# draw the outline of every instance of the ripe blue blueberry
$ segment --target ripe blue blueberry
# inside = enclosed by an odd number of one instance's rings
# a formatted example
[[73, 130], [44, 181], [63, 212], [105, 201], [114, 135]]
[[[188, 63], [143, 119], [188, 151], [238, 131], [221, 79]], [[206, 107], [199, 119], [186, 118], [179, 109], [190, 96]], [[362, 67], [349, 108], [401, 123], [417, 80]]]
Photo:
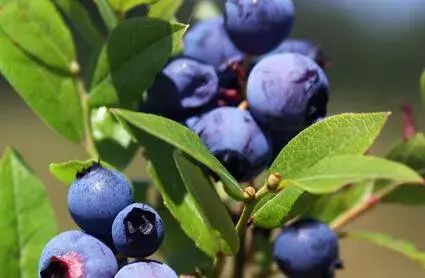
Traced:
[[329, 278], [334, 277], [334, 271], [342, 267], [342, 263], [339, 257], [339, 249], [337, 236], [326, 224], [310, 219], [302, 219], [283, 229], [274, 242], [274, 248], [273, 255], [279, 267], [286, 276], [293, 278]]
[[235, 178], [241, 181], [247, 181], [257, 176], [265, 167], [271, 158], [271, 147], [267, 137], [260, 129], [250, 114], [246, 111], [232, 107], [222, 107], [213, 110], [205, 114], [196, 122], [191, 123], [191, 127], [195, 133], [199, 135], [201, 139], [211, 152], [219, 159]]
[[271, 129], [294, 131], [298, 131], [311, 124], [318, 118], [326, 115], [328, 98], [329, 98], [329, 86], [328, 81], [322, 69], [312, 60], [304, 55], [292, 53], [287, 53], [269, 56], [263, 59], [254, 67], [249, 76], [247, 84], [247, 99], [249, 103], [250, 111], [256, 120], [267, 126]]
[[225, 27], [229, 36], [238, 49], [246, 53], [257, 55], [267, 53], [279, 45], [282, 41], [288, 37], [292, 29], [295, 8], [291, 0], [227, 0], [225, 4]]
[[274, 49], [268, 53], [262, 56], [256, 57], [253, 62], [257, 62], [266, 57], [272, 55], [286, 53], [296, 53], [301, 54], [308, 57], [313, 60], [322, 68], [324, 68], [328, 64], [324, 54], [320, 45], [310, 40], [306, 39], [290, 39], [285, 40]]
[[118, 269], [117, 262], [113, 253], [107, 246], [97, 239], [81, 231], [67, 231], [58, 235], [49, 241], [42, 252], [39, 263], [38, 271], [39, 273], [38, 277], [42, 278], [65, 277], [73, 278], [75, 277], [96, 278], [100, 277], [111, 278], [117, 273]]
[[100, 238], [106, 242], [111, 241], [111, 230], [112, 224], [115, 218], [121, 210], [133, 202], [133, 193], [130, 185], [122, 174], [114, 170], [108, 169], [103, 167], [97, 163], [93, 163], [91, 166], [78, 173], [76, 178], [70, 187], [68, 194], [68, 208], [71, 215], [74, 220], [79, 227], [88, 233]]
[[140, 111], [157, 114], [173, 119], [178, 120], [186, 118], [200, 109], [212, 104], [218, 97], [218, 78], [214, 68], [209, 65], [200, 63], [192, 59], [184, 58], [178, 58], [169, 63], [156, 78], [152, 86], [148, 91], [145, 101], [141, 104]]
[[128, 206], [121, 211], [114, 220], [112, 228], [112, 234], [115, 247], [125, 256], [137, 258], [146, 257], [152, 254], [158, 250], [164, 238], [164, 226], [160, 215], [151, 207], [145, 204], [140, 203], [136, 203]]
[[178, 277], [175, 271], [165, 264], [157, 261], [149, 260], [140, 261], [133, 263], [129, 264], [120, 269], [120, 270], [115, 276], [115, 278], [140, 278], [144, 277], [155, 278], [176, 278]]
[[233, 58], [238, 56], [242, 56], [242, 54], [233, 44], [230, 40], [224, 28], [224, 21], [223, 17], [218, 17], [199, 22], [192, 28], [188, 31], [184, 38], [184, 55], [186, 56], [211, 65], [218, 68]]

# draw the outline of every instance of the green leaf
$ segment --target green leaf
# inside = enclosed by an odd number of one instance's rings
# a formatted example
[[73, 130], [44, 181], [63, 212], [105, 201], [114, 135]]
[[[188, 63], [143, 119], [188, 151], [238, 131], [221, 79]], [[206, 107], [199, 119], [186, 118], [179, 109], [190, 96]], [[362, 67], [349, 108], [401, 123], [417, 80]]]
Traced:
[[195, 198], [199, 207], [198, 211], [202, 212], [209, 223], [212, 229], [219, 241], [220, 249], [226, 254], [235, 254], [239, 249], [239, 238], [237, 234], [232, 220], [229, 214], [209, 179], [205, 175], [200, 168], [186, 158], [183, 153], [179, 151], [174, 151], [174, 158], [178, 169], [187, 189]]
[[[165, 226], [166, 234], [163, 244], [161, 246], [160, 253], [165, 256], [166, 263], [174, 270], [178, 273], [193, 274], [199, 269], [205, 274], [212, 271], [213, 264], [213, 260], [198, 249], [193, 241], [186, 235], [177, 222], [164, 206], [157, 208], [158, 213], [160, 214]], [[211, 275], [207, 275], [206, 277], [211, 277]]]
[[415, 136], [405, 141], [400, 142], [393, 147], [387, 156], [388, 159], [405, 164], [418, 172], [425, 177], [425, 137], [423, 133], [416, 133]]
[[315, 194], [326, 194], [335, 192], [348, 184], [369, 180], [384, 179], [394, 181], [398, 183], [421, 183], [422, 179], [418, 174], [408, 167], [402, 164], [376, 157], [356, 155], [342, 155], [333, 157], [321, 161], [304, 173], [304, 177], [285, 181], [289, 184], [295, 185], [308, 192]]
[[101, 52], [94, 76], [91, 92], [89, 96], [89, 102], [92, 107], [109, 106], [136, 109], [142, 99], [143, 92], [149, 88], [153, 82], [156, 75], [166, 63], [168, 59], [179, 51], [182, 37], [186, 30], [187, 26], [182, 24], [166, 22], [158, 19], [148, 18], [133, 18], [123, 22], [114, 29], [110, 35], [106, 46]]
[[[211, 153], [202, 142], [198, 136], [189, 129], [171, 120], [155, 115], [143, 113], [138, 113], [131, 111], [120, 109], [111, 109], [112, 113], [126, 121], [135, 127], [181, 150], [196, 160], [205, 165], [218, 175], [222, 181], [228, 195], [237, 200], [245, 200], [244, 194], [239, 184], [226, 169]], [[134, 132], [135, 136], [141, 132]]]
[[[84, 132], [83, 112], [80, 98], [76, 86], [74, 78], [64, 73], [47, 66], [23, 49], [15, 44], [13, 40], [0, 29], [0, 71], [18, 93], [25, 101], [41, 118], [45, 123], [69, 140], [73, 142], [78, 143], [82, 141]], [[30, 1], [32, 4], [37, 2]]]
[[[388, 159], [405, 164], [418, 172], [423, 177], [425, 177], [425, 137], [423, 133], [419, 133], [406, 141], [403, 141], [394, 146], [388, 155]], [[400, 186], [385, 196], [382, 200], [383, 203], [410, 205], [425, 205], [425, 188], [423, 185], [413, 184], [405, 184]], [[377, 190], [390, 185], [387, 183], [376, 183], [376, 190]]]
[[300, 177], [321, 160], [337, 155], [350, 155], [363, 154], [374, 142], [386, 122], [388, 118], [388, 113], [343, 113], [326, 119], [315, 124], [304, 130], [290, 142], [280, 153], [273, 163], [269, 170], [270, 173], [280, 172], [285, 179], [290, 179], [296, 177]]
[[366, 232], [354, 232], [352, 233], [348, 233], [347, 236], [352, 238], [365, 240], [371, 243], [373, 243], [379, 246], [387, 248], [391, 250], [399, 253], [417, 262], [425, 269], [425, 252], [417, 249], [417, 247], [410, 243], [402, 240], [395, 239], [385, 234]]
[[56, 233], [56, 226], [54, 214], [49, 201], [44, 185], [26, 165], [19, 154], [15, 150], [8, 148], [3, 154], [0, 164], [0, 249], [0, 277], [17, 277], [28, 278], [37, 276], [39, 256], [45, 245]]
[[146, 4], [153, 4], [161, 0], [109, 0], [109, 4], [120, 14], [123, 14], [129, 10], [139, 5]]
[[[97, 161], [91, 159], [85, 161], [75, 160], [59, 163], [52, 163], [49, 165], [49, 169], [52, 175], [65, 184], [70, 185], [74, 180], [77, 173], [85, 168], [89, 167], [92, 163]], [[101, 161], [101, 165], [111, 169], [115, 169], [114, 167], [105, 162]]]
[[[373, 113], [363, 114], [345, 113], [330, 117], [311, 126], [303, 131], [285, 146], [273, 163], [268, 173], [279, 173], [286, 179], [294, 179], [304, 177], [306, 173], [320, 161], [336, 155], [356, 155], [364, 153], [373, 143], [379, 134], [388, 117], [388, 113]], [[300, 189], [290, 187], [267, 198], [256, 207], [252, 216], [255, 226], [270, 228], [278, 227], [291, 216], [301, 213], [309, 208], [308, 203], [316, 198]]]
[[0, 27], [2, 31], [16, 47], [19, 47], [22, 51], [43, 63], [49, 66], [66, 72], [71, 73], [71, 64], [76, 58], [75, 50], [71, 35], [59, 14], [52, 3], [48, 0], [27, 1], [19, 0], [3, 0], [2, 3], [0, 17]]
[[310, 194], [295, 186], [291, 186], [286, 188], [278, 194], [270, 194], [257, 204], [253, 211], [252, 216], [253, 222], [255, 226], [268, 229], [271, 229], [279, 227], [284, 223], [308, 210], [313, 203], [319, 198], [317, 195]]
[[182, 4], [184, 0], [159, 0], [149, 8], [149, 17], [158, 18], [165, 20], [171, 20], [177, 12]]
[[117, 17], [108, 1], [109, 0], [94, 0], [98, 8], [100, 14], [105, 24], [109, 31], [113, 30], [118, 24], [119, 22]]
[[76, 29], [82, 36], [93, 48], [98, 49], [102, 47], [104, 39], [103, 35], [99, 31], [95, 26], [88, 12], [85, 8], [79, 1], [71, 0], [52, 0], [60, 9], [72, 22]]
[[131, 161], [139, 148], [139, 145], [121, 124], [104, 106], [98, 109], [93, 109], [91, 118], [92, 128], [92, 133], [96, 148], [101, 158], [108, 163], [119, 169], [125, 169]]
[[313, 204], [308, 211], [303, 214], [304, 216], [313, 218], [321, 221], [325, 223], [329, 223], [343, 213], [353, 207], [370, 197], [373, 191], [373, 182], [369, 181], [356, 184], [350, 185], [333, 194], [323, 196], [316, 200]]
[[133, 193], [134, 197], [133, 198], [135, 202], [143, 203], [147, 203], [148, 201], [148, 196], [149, 192], [148, 191], [151, 184], [150, 181], [146, 180], [134, 180], [131, 182], [133, 186]]
[[[197, 196], [187, 189], [174, 160], [174, 152], [176, 151], [174, 147], [148, 134], [143, 134], [140, 139], [144, 145], [146, 153], [150, 160], [150, 165], [148, 171], [152, 179], [159, 190], [164, 201], [165, 205], [188, 236], [196, 243], [197, 247], [210, 257], [214, 258], [219, 251], [224, 252], [230, 255], [228, 248], [221, 250], [223, 246], [223, 241], [220, 234], [210, 222], [210, 215], [206, 215], [202, 207], [198, 202]], [[210, 185], [203, 182], [200, 185], [204, 191], [214, 193]], [[215, 199], [216, 194], [211, 194], [211, 198]]]

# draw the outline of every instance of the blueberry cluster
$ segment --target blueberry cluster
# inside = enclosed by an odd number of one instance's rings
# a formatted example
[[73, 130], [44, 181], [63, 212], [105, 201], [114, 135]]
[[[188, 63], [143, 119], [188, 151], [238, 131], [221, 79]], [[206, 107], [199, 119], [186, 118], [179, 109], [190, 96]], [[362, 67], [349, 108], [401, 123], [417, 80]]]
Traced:
[[329, 88], [329, 84], [323, 69], [326, 62], [319, 46], [309, 40], [288, 38], [293, 26], [294, 16], [294, 6], [291, 0], [227, 0], [225, 4], [225, 12], [223, 16], [202, 21], [192, 26], [184, 38], [183, 51], [179, 56], [173, 57], [157, 76], [151, 89], [147, 91], [140, 107], [141, 112], [157, 114], [177, 121], [187, 126], [198, 135], [209, 149], [223, 164], [239, 182], [246, 182], [252, 180], [270, 164], [286, 144], [303, 129], [326, 116]]
[[[39, 278], [66, 278], [81, 277], [92, 278], [105, 277], [134, 278], [138, 277], [177, 278], [177, 274], [169, 267], [161, 262], [144, 259], [158, 250], [164, 239], [164, 226], [160, 215], [151, 207], [142, 203], [133, 203], [133, 192], [132, 188], [123, 175], [117, 171], [105, 168], [98, 163], [94, 163], [78, 173], [68, 192], [68, 209], [75, 222], [83, 231], [74, 230], [61, 233], [49, 241], [42, 252], [39, 263]], [[139, 259], [120, 269], [115, 255]]]

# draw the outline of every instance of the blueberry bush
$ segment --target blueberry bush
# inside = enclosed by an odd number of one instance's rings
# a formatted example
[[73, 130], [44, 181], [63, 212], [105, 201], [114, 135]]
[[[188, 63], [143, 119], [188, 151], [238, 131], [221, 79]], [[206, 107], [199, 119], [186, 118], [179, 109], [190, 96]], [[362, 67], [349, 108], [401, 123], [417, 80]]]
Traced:
[[[97, 277], [244, 277], [249, 274], [255, 277], [270, 277], [281, 272], [291, 278], [327, 278], [336, 276], [345, 265], [339, 249], [339, 241], [348, 238], [364, 240], [396, 251], [425, 266], [425, 253], [408, 242], [375, 232], [344, 230], [345, 226], [383, 202], [413, 205], [424, 204], [425, 135], [416, 132], [411, 109], [404, 106], [404, 136], [385, 158], [370, 155], [369, 150], [390, 116], [391, 112], [327, 114], [327, 105], [332, 93], [326, 73], [328, 63], [318, 44], [307, 39], [289, 39], [296, 11], [291, 0], [227, 0], [222, 14], [202, 20], [190, 26], [177, 22], [174, 15], [182, 4], [182, 0], [96, 0], [97, 15], [104, 21], [98, 26], [82, 1], [70, 0], [2, 0], [0, 4], [0, 71], [21, 97], [46, 125], [71, 142], [82, 145], [87, 152], [87, 161], [73, 160], [51, 163], [49, 167], [51, 174], [69, 188], [67, 202], [70, 215], [80, 229], [57, 234], [54, 213], [42, 182], [13, 147], [4, 150], [0, 163], [0, 277], [64, 277], [68, 278]], [[122, 173], [136, 155], [143, 155], [147, 162], [148, 182], [133, 181]], [[75, 36], [84, 39], [85, 44], [75, 44]], [[425, 95], [425, 73], [420, 81]]]

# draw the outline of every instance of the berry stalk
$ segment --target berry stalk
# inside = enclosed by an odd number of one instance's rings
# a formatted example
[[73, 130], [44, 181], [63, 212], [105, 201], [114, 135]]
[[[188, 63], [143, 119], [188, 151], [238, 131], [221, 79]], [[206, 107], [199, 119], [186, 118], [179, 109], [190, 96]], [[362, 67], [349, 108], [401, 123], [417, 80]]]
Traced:
[[82, 78], [78, 71], [75, 75], [76, 84], [78, 93], [79, 93], [82, 104], [84, 122], [85, 132], [83, 146], [85, 147], [86, 151], [90, 157], [94, 159], [98, 159], [99, 155], [95, 146], [92, 135], [91, 128], [91, 111], [88, 102], [87, 93], [84, 82]]
[[341, 215], [332, 222], [329, 226], [334, 230], [339, 230], [357, 219], [377, 206], [384, 197], [399, 187], [402, 184], [396, 183], [397, 184], [392, 184], [379, 191], [368, 198], [361, 203]]

